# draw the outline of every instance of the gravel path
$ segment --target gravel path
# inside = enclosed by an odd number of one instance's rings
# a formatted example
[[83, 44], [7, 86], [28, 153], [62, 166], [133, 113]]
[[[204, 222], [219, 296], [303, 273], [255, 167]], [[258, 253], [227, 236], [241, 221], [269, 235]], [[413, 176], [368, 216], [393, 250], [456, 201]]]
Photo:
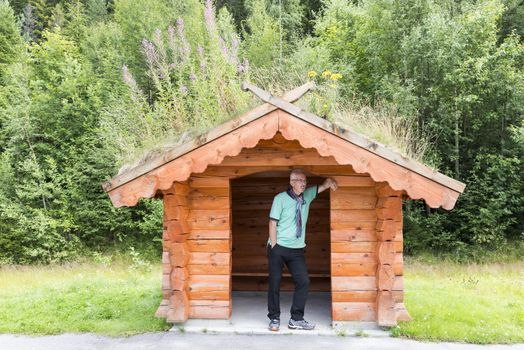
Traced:
[[304, 350], [311, 349], [333, 349], [370, 350], [374, 349], [387, 350], [428, 350], [439, 349], [492, 350], [499, 349], [524, 350], [524, 344], [510, 345], [479, 345], [456, 343], [428, 343], [396, 338], [380, 337], [356, 337], [352, 336], [342, 337], [297, 334], [289, 335], [238, 335], [186, 334], [170, 332], [162, 333], [148, 333], [130, 337], [108, 337], [91, 334], [65, 334], [54, 336], [46, 336], [36, 337], [5, 334], [0, 335], [0, 350], [89, 350], [96, 349], [119, 350], [138, 350], [153, 349], [158, 350], [179, 349], [197, 350], [201, 349], [230, 350], [259, 349], [263, 350], [290, 349]]

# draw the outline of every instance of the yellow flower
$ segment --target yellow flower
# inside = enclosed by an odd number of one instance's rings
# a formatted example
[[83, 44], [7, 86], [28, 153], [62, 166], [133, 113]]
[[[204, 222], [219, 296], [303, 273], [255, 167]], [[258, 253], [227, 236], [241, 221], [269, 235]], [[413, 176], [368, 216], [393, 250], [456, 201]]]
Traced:
[[322, 73], [322, 77], [326, 78], [331, 76], [332, 73], [330, 72], [332, 71], [326, 70]]
[[342, 78], [342, 74], [338, 73], [333, 74], [331, 76], [331, 80], [336, 81], [341, 78]]
[[317, 76], [317, 72], [315, 71], [310, 71], [306, 74], [308, 74], [308, 77], [313, 78]]

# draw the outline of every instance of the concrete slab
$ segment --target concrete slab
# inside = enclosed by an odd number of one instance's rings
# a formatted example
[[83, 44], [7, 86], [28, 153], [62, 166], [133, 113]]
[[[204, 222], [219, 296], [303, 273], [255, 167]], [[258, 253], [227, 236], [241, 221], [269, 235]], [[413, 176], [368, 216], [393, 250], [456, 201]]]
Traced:
[[315, 329], [310, 331], [300, 330], [291, 330], [286, 326], [289, 319], [293, 292], [281, 292], [281, 327], [279, 332], [268, 331], [267, 304], [267, 292], [241, 292], [235, 291], [232, 296], [233, 301], [232, 319], [225, 320], [191, 319], [182, 324], [175, 324], [171, 330], [172, 332], [187, 333], [232, 334], [262, 335], [273, 334], [306, 334], [313, 335], [346, 336], [356, 335], [360, 336], [389, 337], [390, 333], [377, 326], [375, 322], [337, 322], [333, 324], [331, 317], [331, 292], [309, 292], [304, 319], [316, 324]]

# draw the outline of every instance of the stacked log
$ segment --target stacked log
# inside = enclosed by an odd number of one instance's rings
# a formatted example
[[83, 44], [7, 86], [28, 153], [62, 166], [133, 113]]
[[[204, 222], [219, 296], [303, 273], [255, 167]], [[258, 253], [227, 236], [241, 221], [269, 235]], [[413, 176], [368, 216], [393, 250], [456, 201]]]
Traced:
[[166, 317], [167, 321], [174, 323], [183, 322], [187, 320], [189, 315], [189, 303], [188, 286], [189, 274], [187, 266], [189, 261], [189, 250], [187, 242], [190, 230], [188, 219], [190, 210], [188, 204], [188, 199], [189, 187], [187, 183], [175, 183], [171, 188], [165, 191], [163, 197], [164, 205], [163, 228], [163, 238], [162, 242], [163, 252], [162, 302], [156, 313], [156, 317]]
[[[377, 293], [376, 303], [377, 315], [377, 322], [379, 326], [391, 327], [396, 325], [398, 320], [404, 320], [410, 318], [403, 304], [403, 284], [402, 261], [402, 192], [393, 190], [387, 183], [377, 183], [375, 190], [378, 198], [376, 206], [377, 221], [376, 225], [377, 243], [376, 249], [378, 266], [376, 275]], [[395, 268], [395, 265], [400, 265], [400, 267]]]
[[331, 263], [332, 285], [332, 315], [333, 321], [370, 321], [376, 319], [376, 269], [377, 265], [376, 254], [377, 241], [375, 232], [376, 218], [375, 204], [377, 200], [374, 188], [374, 182], [369, 176], [352, 174], [333, 176], [339, 185], [337, 190], [331, 192]]
[[189, 180], [190, 192], [188, 196], [190, 211], [188, 221], [191, 229], [187, 243], [190, 253], [188, 268], [189, 274], [189, 318], [196, 318], [229, 319], [232, 311], [231, 288], [231, 235], [230, 190], [228, 177], [207, 176], [203, 175], [193, 175]]

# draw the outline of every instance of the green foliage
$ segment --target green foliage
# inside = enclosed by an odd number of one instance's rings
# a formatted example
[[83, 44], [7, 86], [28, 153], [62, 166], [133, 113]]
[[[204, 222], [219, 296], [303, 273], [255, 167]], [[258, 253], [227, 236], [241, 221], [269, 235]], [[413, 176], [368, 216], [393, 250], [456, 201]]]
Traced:
[[[106, 139], [112, 142], [120, 157], [120, 163], [135, 161], [147, 150], [151, 153], [156, 151], [156, 147], [169, 147], [174, 143], [179, 142], [180, 137], [196, 131], [202, 132], [247, 108], [251, 97], [240, 89], [240, 82], [247, 77], [249, 66], [247, 61], [239, 57], [239, 39], [232, 24], [232, 19], [224, 8], [216, 19], [210, 0], [203, 6], [196, 2], [192, 5], [187, 4], [182, 14], [189, 13], [192, 32], [188, 34], [185, 17], [178, 18], [175, 25], [168, 26], [167, 30], [156, 29], [151, 39], [142, 39], [142, 47], [143, 59], [147, 66], [146, 74], [151, 84], [148, 91], [144, 91], [131, 74], [131, 69], [124, 65], [123, 70], [123, 78], [129, 89], [129, 94], [124, 97], [119, 97], [114, 105], [104, 113], [102, 121]], [[121, 104], [122, 98], [127, 100], [126, 106]]]
[[19, 34], [13, 10], [11, 8], [7, 0], [0, 0], [0, 85], [4, 78], [4, 72], [7, 66], [15, 62], [21, 53], [23, 42]]
[[[466, 191], [451, 214], [417, 209], [408, 212], [409, 221], [406, 226], [406, 235], [417, 237], [408, 241], [408, 249], [417, 250], [423, 246], [429, 249], [465, 249], [464, 245], [494, 244], [522, 232], [521, 198], [524, 173], [516, 160], [522, 159], [523, 154], [517, 138], [512, 138], [511, 133], [522, 125], [524, 94], [522, 75], [524, 47], [519, 36], [506, 34], [501, 38], [499, 34], [501, 18], [508, 13], [501, 1], [462, 2], [421, 0], [394, 2], [379, 0], [354, 3], [338, 0], [327, 1], [322, 17], [318, 19], [315, 28], [318, 38], [309, 43], [328, 52], [330, 61], [345, 77], [341, 82], [342, 96], [357, 96], [373, 104], [387, 101], [399, 106], [399, 112], [416, 125], [415, 135], [433, 141], [434, 146], [429, 156], [441, 164], [436, 164], [443, 172], [467, 183]], [[478, 164], [489, 160], [489, 169]], [[491, 158], [477, 158], [487, 153], [491, 154]], [[513, 184], [502, 189], [504, 181]]]
[[524, 128], [524, 49], [522, 37], [522, 3], [514, 0], [451, 1], [419, 0], [398, 1], [376, 0], [363, 1], [319, 0], [229, 0], [213, 1], [58, 0], [0, 1], [0, 263], [46, 262], [71, 259], [90, 251], [111, 250], [134, 251], [138, 260], [159, 258], [162, 202], [144, 199], [134, 208], [114, 208], [100, 185], [120, 168], [173, 146], [234, 116], [258, 101], [240, 90], [240, 82], [247, 79], [277, 95], [313, 79], [318, 88], [297, 102], [301, 107], [373, 138], [466, 183], [466, 189], [452, 212], [426, 208], [422, 202], [407, 202], [405, 209], [406, 253], [440, 252], [464, 259], [481, 259], [485, 251], [498, 251], [523, 238]]
[[[509, 229], [517, 224], [517, 218], [521, 218], [524, 214], [524, 199], [521, 195], [524, 191], [523, 183], [520, 178], [524, 168], [521, 160], [517, 158], [512, 158], [480, 152], [475, 158], [474, 164], [467, 181], [469, 187], [461, 197], [460, 207], [456, 210], [457, 222], [463, 223], [457, 228], [462, 240], [468, 240], [474, 244], [496, 246], [508, 238], [524, 238], [523, 232], [519, 234]], [[510, 232], [513, 236], [507, 237]]]
[[269, 15], [267, 12], [264, 0], [253, 0], [250, 11], [250, 15], [246, 20], [243, 30], [243, 36], [245, 40], [243, 44], [243, 49], [250, 63], [257, 67], [270, 67], [275, 64], [278, 59], [282, 56], [282, 48], [280, 40], [281, 31], [276, 19]]

